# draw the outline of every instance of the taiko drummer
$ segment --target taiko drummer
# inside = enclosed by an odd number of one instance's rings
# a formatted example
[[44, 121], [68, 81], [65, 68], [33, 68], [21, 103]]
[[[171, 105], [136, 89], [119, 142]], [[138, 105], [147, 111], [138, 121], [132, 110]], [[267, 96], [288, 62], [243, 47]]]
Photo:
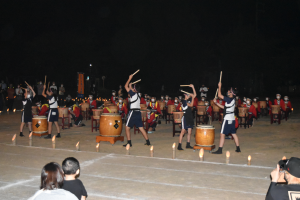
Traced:
[[222, 150], [224, 143], [225, 139], [225, 135], [227, 135], [231, 133], [234, 139], [236, 146], [236, 152], [241, 152], [239, 145], [239, 141], [237, 136], [236, 134], [235, 123], [236, 123], [234, 114], [235, 104], [235, 98], [237, 91], [234, 90], [236, 89], [230, 88], [227, 93], [227, 95], [225, 98], [221, 93], [221, 82], [219, 82], [218, 87], [219, 87], [218, 92], [218, 96], [219, 98], [224, 100], [226, 105], [222, 105], [217, 102], [214, 98], [214, 103], [218, 106], [223, 109], [224, 116], [221, 128], [220, 136], [219, 149], [216, 151], [211, 153], [216, 154], [222, 154]]
[[141, 97], [139, 95], [140, 90], [140, 86], [138, 84], [134, 84], [132, 87], [132, 84], [129, 84], [133, 76], [134, 75], [130, 75], [128, 80], [125, 85], [125, 88], [128, 93], [129, 93], [130, 97], [130, 101], [128, 102], [130, 105], [130, 110], [128, 114], [128, 117], [125, 129], [126, 131], [127, 142], [128, 143], [122, 146], [126, 147], [127, 146], [125, 145], [130, 144], [131, 147], [132, 145], [131, 141], [130, 128], [134, 127], [134, 125], [141, 131], [146, 141], [145, 145], [150, 145], [150, 140], [149, 142], [148, 136], [145, 130], [144, 129], [141, 116], [140, 107], [140, 101]]

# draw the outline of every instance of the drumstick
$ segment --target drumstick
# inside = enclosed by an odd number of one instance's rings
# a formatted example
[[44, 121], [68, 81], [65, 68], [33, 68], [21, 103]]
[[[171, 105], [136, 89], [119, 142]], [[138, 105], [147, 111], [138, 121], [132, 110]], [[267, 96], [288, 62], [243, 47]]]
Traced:
[[218, 82], [221, 82], [222, 76], [222, 72], [221, 70], [220, 77], [220, 81]]
[[138, 80], [132, 83], [133, 84], [134, 84], [141, 81], [141, 79]]
[[26, 81], [24, 82], [29, 86], [30, 86]]
[[186, 87], [191, 85], [180, 85], [180, 87]]
[[191, 95], [189, 94], [192, 94], [185, 91], [181, 90], [181, 92]]
[[134, 73], [131, 75], [133, 76], [141, 70], [139, 69]]
[[215, 99], [217, 97], [218, 89], [218, 87], [215, 95]]
[[44, 85], [46, 85], [46, 80], [47, 74], [45, 77], [45, 81]]

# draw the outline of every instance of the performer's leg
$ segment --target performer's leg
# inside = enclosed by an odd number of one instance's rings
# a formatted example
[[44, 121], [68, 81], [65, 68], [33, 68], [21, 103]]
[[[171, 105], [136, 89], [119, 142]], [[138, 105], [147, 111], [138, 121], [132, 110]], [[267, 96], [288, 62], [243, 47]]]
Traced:
[[236, 145], [236, 150], [234, 151], [238, 152], [241, 152], [239, 145], [239, 143], [238, 136], [236, 134], [232, 134], [233, 137]]
[[23, 132], [23, 130], [25, 123], [23, 122], [21, 122], [20, 129], [20, 136], [23, 137], [24, 136], [22, 132]]
[[190, 146], [190, 141], [192, 130], [192, 128], [188, 128], [187, 141], [186, 148], [189, 149], [194, 149], [192, 148], [194, 147]]
[[148, 145], [149, 147], [150, 143], [150, 142], [146, 132], [144, 128], [143, 127], [139, 127], [139, 129], [142, 133], [146, 141], [145, 145]]
[[222, 151], [225, 140], [225, 134], [221, 133], [220, 134], [220, 138], [219, 147], [217, 151], [211, 153], [214, 154], [222, 154]]
[[182, 141], [182, 139], [186, 131], [185, 129], [182, 129], [180, 135], [179, 134], [179, 139], [178, 148], [176, 149], [180, 150], [183, 150], [181, 145]]
[[45, 137], [43, 138], [47, 139], [51, 139], [52, 125], [54, 123], [49, 121], [48, 124], [48, 135]]
[[127, 147], [125, 146], [128, 144], [130, 144], [130, 146], [132, 146], [131, 142], [130, 127], [126, 126], [125, 127], [126, 137], [127, 139], [127, 144], [126, 144], [123, 145], [123, 147]]
[[30, 132], [32, 132], [32, 122], [28, 122], [28, 127]]
[[57, 133], [58, 133], [56, 137], [59, 138], [61, 137], [60, 133], [60, 129], [58, 123], [58, 121], [55, 121], [54, 124], [56, 125]]

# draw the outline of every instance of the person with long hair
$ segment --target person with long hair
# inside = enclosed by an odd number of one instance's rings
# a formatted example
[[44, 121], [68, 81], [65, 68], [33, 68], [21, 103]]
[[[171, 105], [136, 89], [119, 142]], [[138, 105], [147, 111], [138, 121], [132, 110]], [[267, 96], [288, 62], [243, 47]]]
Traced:
[[70, 192], [66, 190], [62, 189], [64, 181], [64, 173], [61, 167], [58, 163], [54, 162], [50, 162], [44, 166], [41, 172], [41, 181], [40, 190], [35, 193], [34, 196], [31, 197], [27, 200], [53, 200], [51, 199], [60, 200], [78, 200], [78, 199], [75, 195]]

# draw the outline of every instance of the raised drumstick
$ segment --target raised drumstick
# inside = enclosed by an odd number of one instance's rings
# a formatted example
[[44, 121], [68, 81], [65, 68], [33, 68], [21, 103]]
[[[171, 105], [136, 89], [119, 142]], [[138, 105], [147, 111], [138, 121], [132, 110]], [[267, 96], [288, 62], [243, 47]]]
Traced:
[[130, 84], [134, 84], [141, 81], [141, 79], [138, 80]]
[[45, 77], [45, 81], [44, 85], [46, 85], [46, 80], [47, 74]]
[[29, 86], [30, 86], [26, 81], [24, 82]]
[[217, 97], [218, 89], [218, 87], [215, 95], [215, 99]]
[[180, 87], [187, 87], [191, 85], [189, 85], [180, 85]]
[[181, 92], [188, 94], [192, 94], [191, 93], [181, 90]]
[[221, 82], [222, 76], [222, 72], [221, 70], [220, 77], [220, 81], [218, 82]]
[[133, 76], [141, 70], [139, 69], [134, 73], [131, 75]]

